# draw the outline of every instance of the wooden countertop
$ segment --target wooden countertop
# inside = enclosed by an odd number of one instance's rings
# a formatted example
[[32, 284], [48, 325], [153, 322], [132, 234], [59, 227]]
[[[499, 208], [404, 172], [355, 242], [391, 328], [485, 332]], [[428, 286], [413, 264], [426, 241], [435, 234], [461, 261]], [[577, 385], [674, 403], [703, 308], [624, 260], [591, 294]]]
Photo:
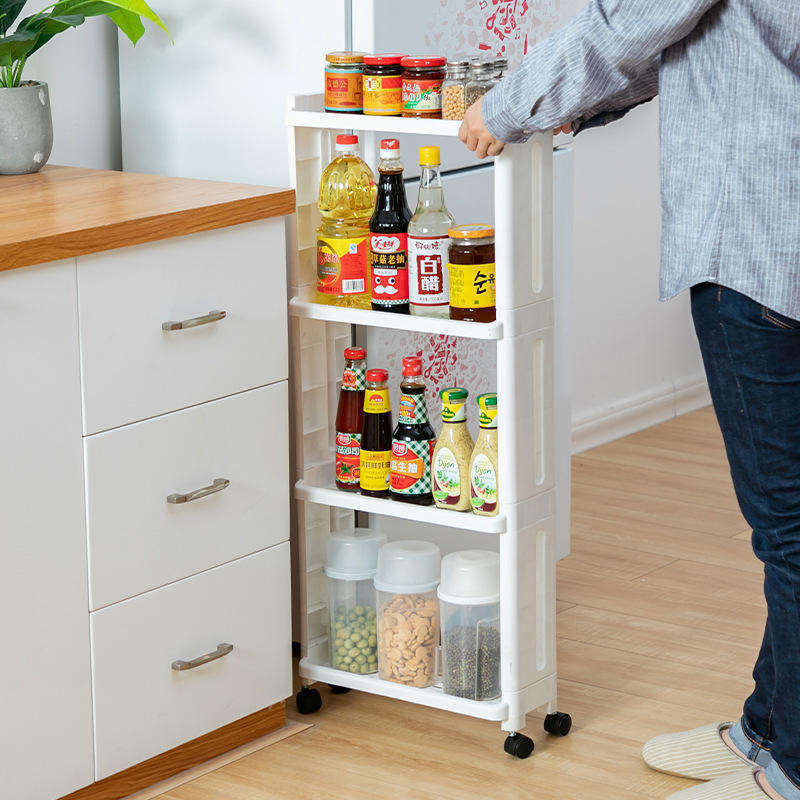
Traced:
[[217, 182], [170, 178], [140, 174], [53, 166], [47, 166], [38, 174], [0, 177], [0, 271], [153, 241], [293, 213], [295, 206], [294, 190]]

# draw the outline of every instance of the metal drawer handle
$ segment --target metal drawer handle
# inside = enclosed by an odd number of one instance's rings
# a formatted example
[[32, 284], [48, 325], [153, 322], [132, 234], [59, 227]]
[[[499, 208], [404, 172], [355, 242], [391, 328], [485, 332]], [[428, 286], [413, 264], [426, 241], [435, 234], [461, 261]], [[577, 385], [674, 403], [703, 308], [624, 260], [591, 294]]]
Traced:
[[162, 331], [173, 331], [191, 328], [219, 321], [227, 317], [227, 312], [219, 310], [211, 310], [208, 314], [180, 321], [167, 321], [162, 323]]
[[172, 670], [179, 671], [190, 670], [218, 659], [230, 653], [234, 648], [233, 644], [225, 643], [219, 643], [215, 651], [205, 654], [188, 661], [182, 660], [173, 661], [171, 665]]
[[203, 487], [188, 493], [174, 493], [167, 496], [166, 501], [171, 504], [181, 504], [190, 502], [224, 490], [230, 485], [230, 479], [216, 478], [209, 486]]

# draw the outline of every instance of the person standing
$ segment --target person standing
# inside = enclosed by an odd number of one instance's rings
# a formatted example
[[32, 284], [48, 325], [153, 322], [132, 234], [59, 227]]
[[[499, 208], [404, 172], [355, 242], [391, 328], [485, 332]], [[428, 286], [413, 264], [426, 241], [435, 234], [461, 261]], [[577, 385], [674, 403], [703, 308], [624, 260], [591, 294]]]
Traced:
[[754, 551], [764, 565], [767, 615], [763, 644], [754, 670], [755, 688], [737, 722], [714, 722], [695, 730], [656, 737], [644, 746], [643, 759], [655, 769], [708, 782], [671, 795], [671, 800], [800, 800], [800, 1], [791, 0], [592, 0], [569, 24], [533, 48], [520, 66], [468, 110], [460, 130], [460, 139], [480, 157], [499, 155], [506, 143], [526, 141], [535, 131], [552, 130], [575, 133], [622, 118], [631, 108], [660, 95], [660, 148], [663, 220], [660, 295], [664, 301], [689, 288], [694, 324], [740, 507], [751, 528]]

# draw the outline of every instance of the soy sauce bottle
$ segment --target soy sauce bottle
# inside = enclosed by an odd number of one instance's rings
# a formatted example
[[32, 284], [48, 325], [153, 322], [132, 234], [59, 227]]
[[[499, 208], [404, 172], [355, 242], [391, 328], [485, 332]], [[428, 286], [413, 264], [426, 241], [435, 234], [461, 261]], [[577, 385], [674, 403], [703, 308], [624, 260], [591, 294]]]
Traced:
[[425, 384], [422, 375], [422, 361], [420, 357], [412, 356], [402, 359], [403, 377], [398, 422], [393, 434], [390, 473], [391, 498], [396, 500], [421, 505], [433, 505], [431, 471], [431, 457], [436, 444], [435, 432], [429, 422], [425, 394]]
[[366, 371], [366, 387], [364, 395], [364, 417], [360, 448], [360, 491], [362, 495], [383, 498], [389, 497], [389, 480], [392, 439], [392, 421], [389, 394], [387, 385], [388, 373], [385, 369], [371, 369]]
[[407, 233], [412, 214], [408, 206], [403, 178], [403, 166], [400, 156], [400, 147], [398, 139], [384, 139], [380, 143], [379, 181], [375, 211], [370, 221], [370, 249], [371, 303], [373, 310], [409, 314], [409, 283]]

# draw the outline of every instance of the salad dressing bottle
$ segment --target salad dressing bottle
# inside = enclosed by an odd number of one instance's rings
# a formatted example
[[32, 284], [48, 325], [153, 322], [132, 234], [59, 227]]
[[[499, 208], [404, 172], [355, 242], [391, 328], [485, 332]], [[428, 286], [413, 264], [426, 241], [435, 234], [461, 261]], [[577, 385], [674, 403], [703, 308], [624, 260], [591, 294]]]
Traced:
[[480, 432], [471, 456], [469, 469], [470, 483], [470, 498], [474, 514], [486, 516], [494, 516], [498, 514], [498, 499], [499, 489], [498, 466], [497, 394], [491, 393], [479, 395], [477, 399], [479, 411]]
[[466, 417], [466, 403], [469, 391], [460, 387], [446, 388], [441, 392], [442, 406], [442, 426], [433, 456], [432, 467], [432, 480], [434, 501], [439, 508], [460, 511], [469, 511], [471, 507], [470, 496], [469, 465], [474, 443], [467, 428]]

